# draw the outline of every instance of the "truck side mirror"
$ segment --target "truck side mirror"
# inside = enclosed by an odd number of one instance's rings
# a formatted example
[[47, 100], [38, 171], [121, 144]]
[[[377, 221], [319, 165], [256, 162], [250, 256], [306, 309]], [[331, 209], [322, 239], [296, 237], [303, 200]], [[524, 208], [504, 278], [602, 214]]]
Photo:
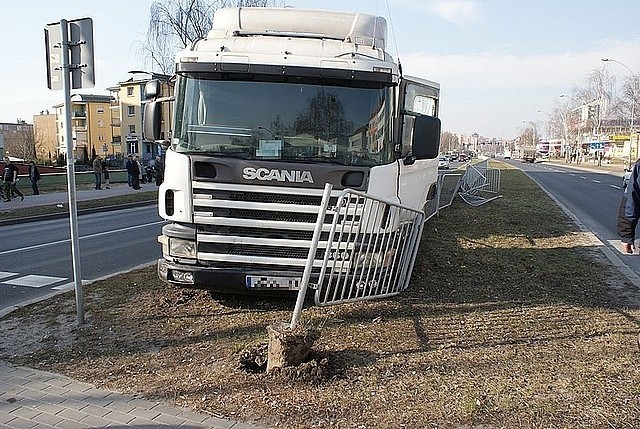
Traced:
[[161, 103], [156, 101], [151, 101], [146, 103], [144, 107], [143, 126], [143, 139], [149, 141], [158, 141], [161, 137], [161, 128], [162, 114]]
[[437, 157], [439, 153], [439, 149], [441, 130], [441, 123], [440, 119], [432, 116], [421, 115], [415, 117], [412, 142], [412, 155], [417, 159], [432, 159]]
[[148, 81], [145, 85], [144, 92], [144, 96], [145, 100], [151, 100], [156, 98], [160, 96], [160, 84], [159, 80], [155, 79]]

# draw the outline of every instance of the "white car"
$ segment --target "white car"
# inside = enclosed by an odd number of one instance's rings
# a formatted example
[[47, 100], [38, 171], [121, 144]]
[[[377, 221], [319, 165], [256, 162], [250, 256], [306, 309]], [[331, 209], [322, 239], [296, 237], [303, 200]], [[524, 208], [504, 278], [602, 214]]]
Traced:
[[438, 169], [449, 169], [449, 162], [448, 158], [444, 156], [440, 156], [438, 160]]

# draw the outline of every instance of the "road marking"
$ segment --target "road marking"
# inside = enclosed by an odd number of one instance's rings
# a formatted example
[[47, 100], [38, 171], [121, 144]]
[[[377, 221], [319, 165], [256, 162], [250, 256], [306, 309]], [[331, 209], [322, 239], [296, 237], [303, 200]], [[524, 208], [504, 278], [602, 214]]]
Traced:
[[601, 181], [593, 179], [591, 180], [595, 183], [601, 183]]
[[68, 278], [53, 277], [49, 276], [31, 275], [27, 275], [2, 282], [2, 284], [5, 284], [17, 286], [22, 286], [35, 288], [39, 288], [51, 285], [67, 279]]
[[[154, 225], [166, 223], [164, 220], [160, 221], [142, 225], [138, 225], [117, 230], [113, 230], [79, 237], [79, 240], [93, 238], [115, 233], [119, 233], [143, 228]], [[15, 249], [0, 252], [0, 256], [7, 255], [24, 251], [29, 251], [61, 244], [70, 242], [70, 239], [66, 239], [64, 240], [60, 240], [53, 242], [47, 243]]]
[[3, 278], [11, 277], [19, 275], [19, 273], [5, 272], [0, 271], [0, 279], [5, 279]]
[[620, 189], [621, 191], [622, 187], [615, 185], [611, 185], [609, 186], [616, 189]]
[[52, 288], [52, 289], [60, 291], [65, 291], [72, 290], [75, 288], [75, 284], [74, 282], [71, 282], [58, 286]]
[[581, 179], [586, 180], [587, 180], [587, 177], [585, 176], [580, 176]]

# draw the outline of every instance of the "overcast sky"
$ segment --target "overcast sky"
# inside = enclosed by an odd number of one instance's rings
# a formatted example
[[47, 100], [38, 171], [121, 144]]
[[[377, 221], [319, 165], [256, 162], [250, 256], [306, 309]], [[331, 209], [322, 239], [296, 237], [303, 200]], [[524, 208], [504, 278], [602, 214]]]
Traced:
[[[513, 137], [521, 131], [523, 121], [542, 122], [553, 108], [561, 94], [570, 94], [574, 86], [582, 86], [588, 72], [605, 66], [621, 81], [630, 74], [627, 68], [615, 63], [602, 63], [601, 58], [612, 58], [624, 64], [635, 73], [640, 73], [640, 0], [634, 0], [516, 0], [284, 0], [285, 5], [372, 13], [385, 16], [389, 25], [388, 51], [402, 62], [404, 73], [440, 82], [441, 86], [441, 115], [443, 130], [459, 133], [477, 133], [489, 137]], [[0, 28], [0, 49], [4, 59], [0, 64], [0, 122], [15, 122], [18, 117], [32, 123], [32, 115], [63, 102], [62, 92], [47, 90], [43, 28], [49, 23], [91, 16], [94, 26], [96, 87], [82, 92], [106, 94], [106, 88], [129, 78], [128, 71], [142, 68], [138, 46], [144, 38], [148, 23], [151, 0], [111, 0], [107, 2], [27, 0], [3, 4], [3, 24]]]

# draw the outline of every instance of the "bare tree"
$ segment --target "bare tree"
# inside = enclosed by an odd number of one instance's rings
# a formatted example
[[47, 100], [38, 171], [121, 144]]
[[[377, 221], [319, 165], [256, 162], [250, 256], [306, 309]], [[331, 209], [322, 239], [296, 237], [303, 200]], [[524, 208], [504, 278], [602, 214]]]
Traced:
[[441, 136], [441, 151], [443, 150], [447, 152], [455, 151], [459, 151], [459, 139], [457, 135], [447, 131], [444, 131]]
[[640, 110], [640, 75], [634, 73], [633, 75], [624, 80], [622, 87], [622, 95], [619, 101], [621, 117], [630, 119], [630, 126], [636, 127], [639, 125], [638, 116], [638, 110]]
[[265, 7], [282, 3], [274, 0], [175, 0], [159, 0], [152, 3], [150, 11], [150, 17], [146, 40], [140, 43], [140, 50], [143, 57], [151, 68], [165, 74], [172, 74], [174, 67], [174, 58], [177, 51], [196, 41], [205, 37], [211, 28], [214, 13], [217, 9], [227, 7]]

